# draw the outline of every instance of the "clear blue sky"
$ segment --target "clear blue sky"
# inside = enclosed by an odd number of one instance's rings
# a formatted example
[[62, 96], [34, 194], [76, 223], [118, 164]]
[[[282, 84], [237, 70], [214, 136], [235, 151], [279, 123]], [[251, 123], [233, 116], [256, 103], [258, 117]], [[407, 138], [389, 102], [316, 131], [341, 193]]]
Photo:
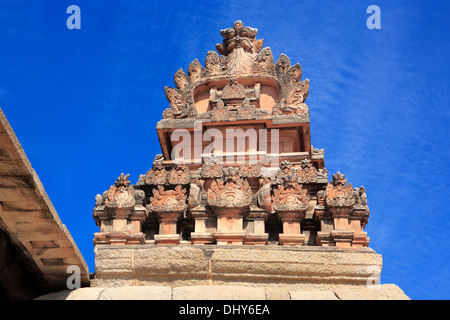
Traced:
[[[450, 299], [449, 241], [450, 217], [448, 206], [450, 120], [449, 101], [450, 1], [311, 1], [190, 1], [36, 0], [32, 1], [0, 0], [0, 104], [63, 222], [68, 228], [93, 273], [95, 267], [92, 239], [97, 228], [92, 217], [95, 195], [109, 188], [121, 172], [131, 174], [132, 184], [150, 168], [154, 155], [161, 152], [155, 127], [168, 103], [164, 95], [164, 86], [173, 86], [173, 75], [179, 67], [186, 70], [190, 62], [196, 58], [203, 64], [208, 50], [214, 50], [216, 43], [221, 42], [220, 29], [231, 27], [236, 19], [259, 29], [258, 39], [263, 37], [277, 59], [282, 52], [303, 66], [303, 79], [310, 78], [310, 91], [307, 101], [311, 114], [311, 136], [313, 147], [325, 149], [325, 164], [330, 174], [341, 170], [355, 187], [362, 185], [366, 187], [371, 216], [366, 229], [371, 239], [370, 247], [383, 255], [382, 283], [396, 283], [413, 299]], [[73, 3], [81, 8], [81, 30], [70, 30], [66, 27], [67, 7]], [[368, 30], [366, 8], [373, 3], [381, 8], [381, 30]]]

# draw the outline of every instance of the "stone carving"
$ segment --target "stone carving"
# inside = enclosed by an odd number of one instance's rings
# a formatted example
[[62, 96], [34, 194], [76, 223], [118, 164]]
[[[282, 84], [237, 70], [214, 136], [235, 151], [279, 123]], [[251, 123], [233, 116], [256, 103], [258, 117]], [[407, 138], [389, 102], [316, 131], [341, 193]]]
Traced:
[[224, 38], [223, 43], [217, 44], [216, 47], [217, 51], [224, 57], [223, 62], [227, 74], [237, 74], [250, 73], [256, 54], [262, 49], [264, 41], [262, 40], [256, 40], [255, 37], [258, 31], [257, 28], [245, 27], [241, 21], [237, 21], [233, 24], [233, 28], [221, 30], [221, 34]]
[[211, 110], [203, 113], [198, 116], [199, 119], [210, 119], [213, 121], [217, 121], [230, 120], [235, 118], [239, 120], [244, 120], [253, 119], [257, 116], [264, 116], [269, 114], [268, 110], [263, 110], [259, 108], [261, 84], [257, 83], [249, 87], [245, 87], [239, 83], [236, 77], [231, 77], [229, 83], [221, 89], [217, 87], [210, 87], [209, 102]]
[[183, 212], [187, 209], [186, 196], [186, 191], [181, 185], [177, 185], [174, 190], [167, 190], [162, 186], [158, 184], [157, 189], [153, 189], [153, 197], [150, 198], [150, 209], [154, 212], [158, 213], [163, 212]]
[[261, 176], [262, 164], [261, 162], [258, 162], [254, 164], [246, 163], [239, 166], [239, 173], [240, 177], [247, 178], [257, 178]]
[[134, 188], [130, 184], [130, 180], [128, 182], [129, 174], [125, 175], [122, 173], [117, 179], [114, 185], [111, 186], [107, 194], [105, 201], [105, 205], [107, 209], [115, 209], [132, 210], [135, 204], [135, 193]]
[[[148, 213], [144, 205], [145, 191], [137, 189], [130, 185], [129, 176], [122, 173], [117, 179], [114, 185], [108, 190], [103, 193], [103, 196], [99, 195], [95, 197], [96, 201], [93, 216], [100, 228], [100, 232], [94, 233], [94, 244], [144, 244], [144, 236], [142, 232], [142, 225], [147, 217]], [[112, 222], [117, 220], [117, 223]]]
[[263, 45], [263, 40], [255, 40], [255, 37], [258, 32], [257, 28], [245, 27], [241, 21], [237, 21], [233, 24], [233, 28], [229, 28], [221, 30], [220, 32], [224, 39], [222, 44], [217, 44], [216, 48], [219, 53], [223, 55], [227, 55], [237, 48], [241, 48], [247, 52], [251, 52], [255, 50], [259, 51]]
[[168, 180], [169, 184], [176, 185], [180, 184], [183, 185], [189, 184], [191, 180], [191, 174], [189, 169], [183, 164], [179, 164], [174, 167], [169, 173]]
[[167, 180], [167, 172], [161, 162], [155, 162], [153, 168], [148, 171], [145, 175], [143, 181], [144, 179], [145, 184], [152, 185], [162, 185], [166, 184]]
[[367, 203], [367, 197], [365, 189], [362, 185], [360, 188], [354, 188], [353, 192], [353, 196], [355, 200], [355, 203], [353, 213], [354, 216], [360, 216], [361, 220], [362, 227], [364, 228], [368, 221], [370, 215], [370, 211], [368, 206]]
[[219, 99], [216, 104], [216, 106], [211, 112], [211, 119], [214, 121], [218, 121], [229, 120], [230, 116], [230, 112], [226, 106], [225, 108], [225, 105], [222, 99]]
[[261, 161], [253, 164], [247, 163], [242, 164], [236, 168], [224, 168], [221, 164], [215, 163], [207, 163], [203, 164], [200, 170], [200, 174], [202, 178], [220, 178], [224, 177], [224, 179], [228, 179], [230, 175], [236, 175], [242, 178], [260, 178], [263, 167]]
[[177, 89], [165, 86], [165, 95], [170, 104], [169, 108], [164, 110], [163, 115], [163, 119], [173, 119], [194, 118], [197, 116], [197, 112], [192, 100], [191, 94], [192, 82], [196, 80], [200, 77], [201, 71], [199, 73], [199, 62], [194, 60], [191, 64], [190, 73], [189, 77], [181, 68], [175, 73], [174, 80]]
[[257, 202], [259, 207], [268, 211], [269, 212], [271, 212], [272, 208], [271, 186], [271, 182], [270, 179], [266, 178], [262, 178], [258, 181], [260, 182], [260, 187], [257, 193]]
[[300, 168], [297, 172], [298, 182], [303, 184], [308, 183], [316, 183], [322, 181], [326, 181], [327, 179], [328, 174], [326, 168], [318, 170], [314, 167], [309, 159], [305, 159], [301, 161]]
[[275, 68], [273, 56], [270, 48], [266, 47], [261, 50], [257, 55], [255, 61], [253, 65], [253, 71], [256, 73], [264, 73], [272, 75], [275, 75]]
[[206, 163], [202, 165], [200, 173], [202, 178], [221, 178], [223, 175], [223, 166], [217, 163], [209, 163], [211, 164]]
[[225, 86], [222, 91], [222, 99], [244, 99], [245, 97], [245, 87], [238, 83], [237, 79], [234, 77], [230, 79], [230, 83]]
[[289, 161], [284, 160], [280, 163], [280, 167], [276, 175], [275, 180], [277, 184], [284, 184], [287, 182], [296, 181], [297, 179], [297, 173], [294, 169], [292, 165]]
[[276, 176], [276, 182], [279, 184], [283, 184], [287, 182], [295, 182], [301, 184], [322, 183], [326, 183], [328, 174], [327, 170], [325, 168], [323, 169], [317, 170], [313, 165], [309, 159], [305, 159], [300, 162], [300, 167], [294, 168], [290, 162], [286, 160], [282, 161], [280, 168]]
[[252, 201], [252, 194], [250, 185], [247, 181], [239, 177], [237, 169], [233, 168], [228, 168], [224, 178], [213, 181], [208, 192], [208, 205], [215, 207], [226, 207], [224, 208], [232, 207], [239, 208], [248, 207]]
[[188, 72], [189, 76], [191, 82], [194, 82], [200, 79], [201, 79], [202, 70], [203, 68], [201, 64], [198, 60], [199, 59], [196, 59], [192, 61], [188, 68]]
[[[271, 49], [263, 47], [264, 41], [256, 39], [258, 29], [244, 26], [241, 21], [236, 21], [232, 28], [221, 30], [223, 41], [216, 46], [218, 52], [208, 51], [204, 66], [196, 59], [190, 63], [186, 72], [180, 69], [174, 74], [174, 87], [164, 87], [169, 108], [163, 111], [163, 120], [159, 122], [157, 128], [164, 155], [155, 157], [152, 168], [144, 175], [140, 175], [137, 185], [131, 186], [127, 175], [122, 174], [111, 188], [95, 198], [94, 217], [102, 230], [96, 237], [98, 243], [148, 243], [153, 240], [157, 244], [178, 244], [189, 239], [194, 243], [239, 244], [267, 244], [270, 235], [270, 241], [278, 239], [280, 245], [305, 245], [367, 246], [368, 238], [362, 230], [368, 221], [369, 211], [364, 187], [353, 188], [339, 171], [330, 182], [324, 165], [324, 151], [312, 147], [309, 140], [309, 109], [305, 103], [309, 90], [309, 80], [302, 80], [301, 64], [292, 65], [288, 57], [282, 53], [275, 64]], [[282, 153], [277, 155], [282, 161], [277, 171], [258, 163], [243, 163], [245, 159], [273, 158], [274, 154], [261, 148], [260, 142], [276, 140], [258, 135], [256, 150], [250, 143], [245, 154], [233, 163], [227, 164], [220, 162], [234, 152], [203, 153], [204, 142], [194, 144], [203, 152], [190, 163], [178, 164], [169, 159], [173, 141], [169, 141], [175, 129], [185, 129], [195, 134], [195, 120], [210, 122], [200, 129], [217, 127], [222, 133], [229, 128], [276, 128], [283, 131], [282, 139], [302, 126], [302, 132], [298, 138], [283, 141]], [[148, 208], [153, 211], [154, 217], [144, 225]], [[159, 220], [159, 233], [156, 229], [154, 216]], [[144, 240], [142, 228], [149, 231]], [[278, 218], [284, 230], [281, 234]], [[198, 115], [196, 107], [203, 112]], [[200, 166], [199, 159], [206, 162]], [[145, 198], [149, 202], [145, 208]], [[238, 156], [242, 151], [235, 151]]]
[[309, 116], [309, 107], [303, 102], [306, 100], [309, 90], [309, 80], [307, 79], [301, 82], [302, 71], [301, 67], [298, 63], [293, 66], [290, 65], [290, 60], [286, 55], [282, 54], [277, 61], [275, 65], [275, 70], [281, 85], [279, 97], [276, 104], [273, 109], [273, 114], [276, 115], [291, 114], [298, 115]]
[[272, 206], [275, 211], [280, 212], [290, 212], [307, 211], [309, 204], [309, 197], [307, 194], [307, 190], [302, 188], [302, 186], [296, 183], [289, 183], [285, 185], [279, 185], [278, 188], [273, 190], [274, 195], [272, 197]]
[[220, 62], [220, 58], [216, 51], [208, 51], [207, 55], [205, 59], [205, 72], [207, 75], [218, 74], [221, 72], [222, 68]]
[[201, 203], [201, 196], [202, 198], [204, 180], [199, 180], [197, 177], [190, 185], [190, 189], [189, 193], [188, 204], [189, 208], [192, 209], [200, 205]]
[[[301, 81], [302, 71], [300, 64], [291, 65], [288, 57], [282, 54], [275, 64], [270, 47], [263, 48], [264, 40], [255, 38], [258, 32], [257, 28], [245, 27], [241, 21], [236, 21], [231, 28], [221, 30], [223, 42], [216, 45], [217, 52], [209, 51], [205, 59], [205, 65], [203, 69], [197, 58], [190, 63], [187, 75], [181, 68], [177, 71], [174, 77], [176, 88], [165, 87], [165, 93], [170, 105], [163, 113], [163, 119], [176, 119], [195, 118], [199, 117], [192, 99], [194, 90], [198, 85], [224, 76], [230, 79], [230, 83], [223, 88], [222, 96], [218, 98], [223, 100], [224, 105], [216, 99], [209, 99], [214, 109], [219, 109], [211, 114], [202, 114], [200, 118], [205, 119], [210, 118], [214, 121], [229, 120], [229, 114], [226, 109], [228, 104], [227, 99], [238, 99], [243, 108], [238, 115], [239, 119], [251, 119], [254, 115], [252, 105], [258, 111], [259, 89], [255, 89], [257, 94], [253, 98], [248, 95], [248, 90], [243, 85], [238, 83], [237, 77], [242, 76], [262, 74], [276, 79], [279, 85], [280, 94], [272, 111], [272, 115], [309, 116], [309, 108], [304, 102], [307, 97], [309, 89], [309, 80]], [[250, 98], [250, 104], [242, 102], [245, 97]], [[265, 112], [258, 112], [261, 116], [265, 116]]]
[[148, 171], [144, 176], [140, 176], [139, 180], [138, 185], [144, 184], [151, 185], [179, 185], [177, 184], [185, 185], [189, 184], [191, 179], [191, 174], [189, 169], [183, 164], [178, 164], [172, 167], [170, 171], [166, 170], [166, 167], [160, 162], [155, 162], [153, 168]]
[[327, 186], [326, 189], [326, 202], [327, 206], [334, 207], [352, 207], [355, 203], [355, 199], [353, 196], [353, 188], [350, 182], [346, 186], [347, 179], [345, 179], [345, 175], [338, 172], [332, 175], [333, 178]]
[[243, 102], [241, 107], [238, 108], [237, 115], [237, 119], [240, 120], [246, 120], [253, 119], [255, 115], [256, 111], [256, 108], [250, 104], [250, 100], [247, 98], [245, 98]]

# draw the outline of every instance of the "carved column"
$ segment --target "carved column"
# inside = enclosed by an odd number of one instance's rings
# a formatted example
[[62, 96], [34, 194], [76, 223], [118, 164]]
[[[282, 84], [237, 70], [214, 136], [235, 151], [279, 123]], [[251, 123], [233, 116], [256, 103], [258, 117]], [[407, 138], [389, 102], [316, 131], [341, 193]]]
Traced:
[[191, 233], [191, 240], [192, 244], [209, 244], [214, 242], [214, 234], [209, 229], [211, 218], [207, 208], [202, 204], [202, 196], [204, 192], [203, 188], [204, 180], [197, 180], [193, 183], [191, 183], [189, 196], [188, 203], [190, 214], [194, 219], [195, 224], [194, 228], [194, 232]]
[[352, 247], [367, 247], [369, 243], [369, 237], [367, 237], [367, 232], [364, 232], [363, 230], [368, 220], [370, 213], [369, 209], [367, 205], [367, 199], [365, 189], [362, 185], [360, 188], [354, 188], [353, 194], [356, 202], [353, 208], [353, 210], [349, 218], [349, 225], [351, 229], [355, 232], [353, 238]]
[[144, 244], [144, 236], [142, 232], [142, 225], [148, 214], [146, 208], [142, 205], [146, 194], [141, 190], [135, 190], [128, 180], [129, 175], [125, 175], [122, 173], [118, 178], [114, 185], [111, 186], [109, 190], [104, 192], [103, 196], [99, 195], [96, 196], [96, 204], [93, 215], [100, 228], [100, 232], [94, 233], [94, 244], [111, 244], [115, 245], [128, 244]]
[[248, 217], [247, 228], [247, 233], [244, 244], [253, 245], [263, 245], [267, 244], [269, 235], [265, 231], [265, 223], [268, 217], [271, 212], [271, 183], [269, 179], [265, 178], [259, 179], [260, 187], [256, 195], [257, 201], [257, 207], [251, 207]]
[[154, 235], [156, 244], [180, 244], [181, 236], [177, 232], [177, 223], [182, 214], [186, 211], [187, 207], [186, 198], [186, 191], [181, 185], [177, 185], [174, 190], [167, 190], [162, 186], [158, 185], [157, 189], [153, 189], [153, 196], [150, 200], [150, 209], [157, 215], [159, 223], [159, 234]]
[[369, 241], [366, 234], [363, 230], [365, 224], [369, 213], [365, 200], [365, 192], [363, 187], [354, 189], [350, 183], [346, 185], [345, 175], [339, 172], [333, 175], [333, 178], [327, 186], [326, 190], [325, 205], [324, 210], [316, 205], [315, 216], [316, 220], [321, 221], [321, 230], [317, 235], [319, 245], [333, 245], [339, 247], [358, 247], [367, 246]]
[[247, 180], [240, 178], [236, 168], [227, 168], [223, 179], [217, 179], [212, 182], [208, 192], [208, 203], [217, 217], [217, 229], [214, 234], [218, 245], [235, 244], [239, 245], [243, 244], [246, 234], [243, 228], [243, 218], [249, 211], [249, 207], [252, 201], [252, 194], [250, 186]]
[[268, 233], [265, 232], [265, 222], [268, 216], [268, 212], [263, 210], [256, 207], [251, 207], [247, 217], [246, 238], [245, 236], [244, 244], [249, 245], [266, 245], [268, 241]]
[[326, 209], [326, 194], [324, 190], [320, 190], [317, 194], [317, 204], [314, 210], [314, 219], [319, 225], [319, 231], [317, 231], [316, 238], [317, 245], [322, 246], [336, 246], [331, 236], [331, 232], [333, 229], [333, 220], [331, 216], [327, 214]]
[[302, 189], [302, 186], [294, 182], [291, 182], [284, 185], [279, 185], [278, 189], [274, 189], [274, 195], [272, 198], [272, 206], [283, 225], [283, 233], [279, 234], [279, 241], [281, 245], [303, 245], [305, 240], [305, 235], [301, 233], [301, 222], [305, 219], [305, 215], [309, 205], [309, 197], [307, 194], [307, 190]]

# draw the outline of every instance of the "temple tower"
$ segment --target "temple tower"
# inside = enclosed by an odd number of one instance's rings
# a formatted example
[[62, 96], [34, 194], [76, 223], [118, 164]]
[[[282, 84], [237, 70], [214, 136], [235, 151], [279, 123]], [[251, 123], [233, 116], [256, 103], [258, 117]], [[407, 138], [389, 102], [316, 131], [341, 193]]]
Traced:
[[[256, 38], [258, 31], [237, 20], [231, 28], [220, 31], [224, 41], [216, 45], [217, 51], [209, 51], [203, 65], [196, 59], [190, 63], [186, 72], [181, 68], [174, 75], [175, 87], [164, 87], [169, 105], [156, 127], [162, 152], [156, 156], [148, 171], [140, 176], [136, 184], [131, 185], [128, 175], [121, 174], [110, 189], [97, 196], [93, 216], [100, 229], [94, 236], [97, 253], [94, 286], [139, 285], [165, 284], [169, 286], [238, 284], [248, 286], [283, 286], [287, 288], [339, 288], [350, 284], [365, 287], [377, 267], [381, 272], [381, 256], [368, 248], [369, 238], [364, 230], [370, 214], [364, 187], [354, 188], [340, 172], [328, 176], [324, 160], [324, 150], [311, 146], [309, 106], [305, 103], [309, 90], [309, 80], [302, 80], [302, 68], [283, 54], [275, 61], [270, 48], [263, 46], [264, 40]], [[130, 261], [130, 267], [118, 271], [113, 266], [113, 248], [121, 248], [121, 258]]]

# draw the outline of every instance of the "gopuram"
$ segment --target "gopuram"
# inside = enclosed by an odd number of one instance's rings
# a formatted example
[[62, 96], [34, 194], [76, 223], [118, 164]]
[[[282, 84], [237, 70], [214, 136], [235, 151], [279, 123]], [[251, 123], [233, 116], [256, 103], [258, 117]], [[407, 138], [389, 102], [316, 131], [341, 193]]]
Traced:
[[[276, 61], [269, 47], [263, 47], [264, 40], [256, 38], [258, 31], [237, 20], [231, 28], [220, 30], [223, 41], [215, 46], [217, 51], [209, 51], [203, 65], [196, 59], [191, 62], [186, 71], [179, 69], [174, 76], [175, 87], [164, 87], [168, 103], [156, 128], [162, 152], [156, 155], [152, 164], [132, 184], [129, 175], [122, 173], [108, 190], [96, 196], [93, 217], [100, 231], [94, 234], [96, 257], [96, 271], [90, 287], [156, 286], [172, 290], [172, 297], [195, 299], [238, 297], [241, 292], [246, 292], [254, 298], [277, 299], [311, 298], [332, 299], [355, 299], [363, 297], [407, 298], [397, 286], [378, 284], [382, 263], [381, 256], [368, 247], [370, 239], [364, 229], [369, 220], [370, 212], [364, 187], [353, 187], [344, 174], [339, 172], [329, 175], [325, 167], [324, 150], [311, 146], [309, 106], [305, 103], [309, 90], [309, 80], [302, 80], [302, 68], [283, 54]], [[381, 290], [369, 290], [372, 284]]]

